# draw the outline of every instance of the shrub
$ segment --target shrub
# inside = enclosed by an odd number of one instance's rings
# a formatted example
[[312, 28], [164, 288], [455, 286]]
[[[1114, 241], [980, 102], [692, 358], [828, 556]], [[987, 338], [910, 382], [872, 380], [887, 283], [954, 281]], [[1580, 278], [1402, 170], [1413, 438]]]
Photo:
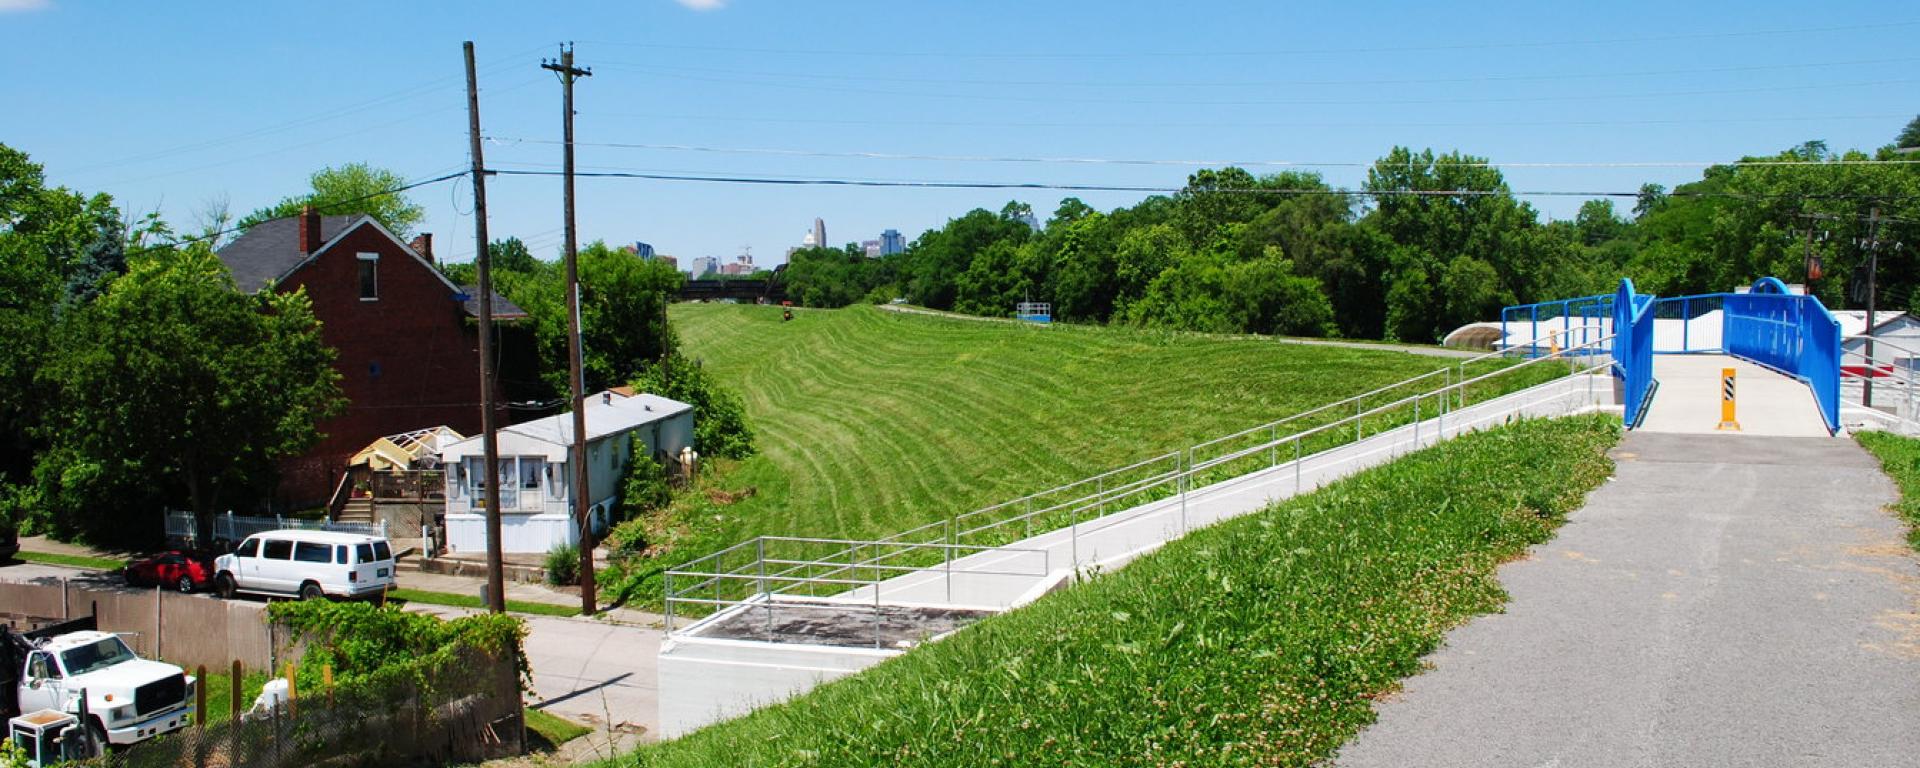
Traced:
[[625, 521], [614, 526], [603, 542], [610, 552], [611, 559], [622, 559], [639, 555], [645, 551], [648, 541], [646, 525], [650, 522], [642, 517]]
[[522, 645], [526, 630], [520, 620], [509, 615], [483, 613], [445, 621], [428, 615], [409, 612], [392, 605], [378, 606], [366, 602], [281, 601], [269, 605], [269, 618], [288, 627], [294, 636], [306, 642], [297, 673], [301, 687], [317, 690], [325, 667], [331, 667], [336, 687], [345, 690], [389, 680], [396, 675], [420, 677], [465, 648], [476, 650], [498, 658], [515, 657], [523, 674], [527, 671]]
[[671, 491], [665, 469], [650, 456], [637, 453], [630, 458], [623, 474], [618, 508], [621, 520], [632, 520], [665, 508], [671, 501]]
[[695, 428], [695, 449], [707, 457], [743, 459], [754, 454], [753, 433], [747, 422], [744, 404], [738, 394], [726, 388], [695, 362], [676, 355], [668, 357], [644, 369], [631, 383], [634, 388], [691, 404], [694, 408]]
[[578, 584], [579, 578], [580, 553], [577, 546], [570, 544], [562, 544], [556, 546], [547, 553], [545, 560], [546, 581], [557, 586], [566, 586]]

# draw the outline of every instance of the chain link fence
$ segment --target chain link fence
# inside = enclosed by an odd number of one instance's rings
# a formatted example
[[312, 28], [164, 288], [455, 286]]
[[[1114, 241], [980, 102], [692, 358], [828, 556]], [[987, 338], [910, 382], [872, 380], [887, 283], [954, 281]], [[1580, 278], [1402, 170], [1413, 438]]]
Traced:
[[294, 768], [298, 766], [396, 766], [430, 764], [469, 764], [523, 753], [524, 727], [518, 672], [515, 663], [472, 650], [420, 675], [340, 690], [296, 691], [297, 696], [273, 706], [260, 706], [229, 721], [196, 726], [143, 743], [91, 762], [103, 768], [151, 768], [187, 766], [216, 766], [224, 768]]

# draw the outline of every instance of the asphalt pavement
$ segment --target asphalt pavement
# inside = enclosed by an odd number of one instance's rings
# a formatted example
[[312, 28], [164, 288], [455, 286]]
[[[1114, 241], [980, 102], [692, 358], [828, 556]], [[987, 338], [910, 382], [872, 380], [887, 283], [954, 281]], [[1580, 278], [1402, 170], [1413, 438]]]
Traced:
[[1848, 439], [1633, 433], [1615, 451], [1617, 474], [1570, 517], [1555, 539], [1498, 574], [1512, 599], [1505, 613], [1478, 618], [1451, 632], [1426, 671], [1375, 706], [1380, 719], [1339, 752], [1338, 766], [1920, 766], [1920, 563], [1903, 539], [1903, 526], [1883, 509], [1897, 494], [1870, 455]]

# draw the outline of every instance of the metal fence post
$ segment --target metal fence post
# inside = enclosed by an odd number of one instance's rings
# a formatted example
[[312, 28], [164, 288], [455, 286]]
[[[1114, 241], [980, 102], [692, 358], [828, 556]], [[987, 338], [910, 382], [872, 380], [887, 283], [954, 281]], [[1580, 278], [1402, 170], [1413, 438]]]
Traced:
[[[951, 603], [953, 599], [952, 590], [952, 565], [953, 547], [955, 543], [953, 519], [949, 517], [946, 521], [946, 542], [943, 551], [945, 567], [946, 597], [947, 602]], [[876, 592], [879, 590], [876, 582]]]
[[663, 598], [665, 634], [670, 637], [674, 630], [674, 595], [672, 583], [673, 576], [671, 570], [663, 573]]
[[1030, 495], [1025, 502], [1025, 513], [1023, 516], [1025, 527], [1024, 539], [1032, 537], [1032, 525], [1033, 499]]
[[1295, 457], [1294, 458], [1295, 478], [1296, 482], [1295, 495], [1299, 494], [1302, 487], [1301, 482], [1301, 465], [1302, 461], [1301, 438], [1297, 433], [1294, 438]]
[[[1188, 491], [1191, 485], [1192, 459], [1192, 450], [1189, 446], [1184, 455], [1184, 465], [1180, 467], [1177, 477], [1180, 497], [1180, 512], [1181, 530], [1183, 534], [1188, 530], [1187, 503]], [[1176, 462], [1181, 460], [1177, 454]]]
[[1420, 395], [1416, 394], [1413, 401], [1414, 428], [1415, 446], [1416, 450], [1422, 447], [1421, 438], [1421, 430]]
[[1277, 467], [1277, 423], [1270, 426], [1269, 452], [1270, 458], [1270, 467]]
[[758, 576], [757, 580], [770, 640], [773, 630], [771, 597], [766, 577], [766, 566], [765, 537], [756, 538], [756, 568]]

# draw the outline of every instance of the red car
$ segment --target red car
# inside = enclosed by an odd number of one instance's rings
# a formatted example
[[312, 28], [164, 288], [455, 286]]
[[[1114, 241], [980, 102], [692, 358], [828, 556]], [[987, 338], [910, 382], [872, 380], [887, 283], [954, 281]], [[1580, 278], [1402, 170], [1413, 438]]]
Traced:
[[187, 593], [206, 587], [214, 576], [210, 559], [185, 551], [175, 550], [160, 553], [131, 563], [125, 569], [126, 582], [131, 586], [150, 585], [161, 585]]

